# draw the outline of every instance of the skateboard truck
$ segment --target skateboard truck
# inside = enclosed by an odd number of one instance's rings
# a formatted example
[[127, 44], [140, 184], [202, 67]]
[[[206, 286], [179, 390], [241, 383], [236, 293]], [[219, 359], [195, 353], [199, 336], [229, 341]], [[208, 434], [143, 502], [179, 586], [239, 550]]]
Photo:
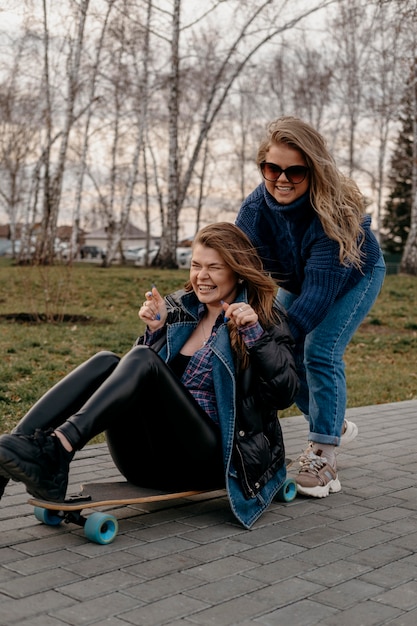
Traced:
[[65, 497], [63, 504], [72, 504], [77, 503], [90, 502], [92, 499], [90, 495], [81, 493], [77, 493], [79, 494], [70, 494], [69, 496]]

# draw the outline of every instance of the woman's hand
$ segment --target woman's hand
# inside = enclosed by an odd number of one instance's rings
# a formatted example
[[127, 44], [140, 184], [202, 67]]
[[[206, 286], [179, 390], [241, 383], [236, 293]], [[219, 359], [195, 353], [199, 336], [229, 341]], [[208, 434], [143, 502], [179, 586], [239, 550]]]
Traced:
[[237, 327], [240, 327], [256, 323], [258, 320], [258, 315], [251, 306], [247, 303], [234, 303], [230, 304], [223, 302], [222, 306], [225, 313], [225, 317], [231, 320], [235, 323]]
[[156, 287], [153, 286], [151, 291], [146, 292], [145, 296], [146, 298], [138, 313], [139, 318], [145, 322], [151, 332], [154, 332], [164, 326], [167, 316], [167, 311], [164, 299], [158, 291]]

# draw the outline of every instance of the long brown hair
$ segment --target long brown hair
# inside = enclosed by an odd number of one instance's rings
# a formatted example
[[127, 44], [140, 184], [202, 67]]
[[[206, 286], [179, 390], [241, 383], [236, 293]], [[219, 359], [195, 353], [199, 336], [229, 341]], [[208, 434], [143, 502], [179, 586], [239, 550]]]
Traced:
[[360, 249], [363, 242], [364, 233], [362, 223], [365, 212], [365, 200], [355, 182], [341, 173], [338, 169], [334, 160], [327, 148], [325, 140], [321, 134], [308, 124], [297, 118], [289, 116], [285, 116], [272, 121], [268, 126], [266, 135], [259, 145], [257, 157], [257, 165], [266, 160], [267, 153], [272, 145], [283, 143], [301, 152], [310, 170], [310, 201], [320, 220], [324, 230], [329, 238], [339, 242], [339, 259], [342, 264], [352, 264], [360, 269], [361, 263], [361, 254]]
[[[264, 271], [261, 259], [248, 237], [234, 224], [227, 222], [220, 222], [203, 227], [194, 238], [193, 247], [198, 244], [208, 247], [218, 252], [227, 266], [236, 274], [240, 283], [244, 284], [247, 290], [248, 302], [257, 314], [262, 327], [266, 329], [279, 319], [277, 311], [273, 306], [277, 287], [275, 281]], [[244, 343], [237, 330], [235, 325], [231, 322], [228, 324], [232, 348], [242, 362], [242, 367], [246, 367], [248, 363], [247, 352]], [[192, 287], [189, 280], [185, 286], [186, 291], [191, 291]]]

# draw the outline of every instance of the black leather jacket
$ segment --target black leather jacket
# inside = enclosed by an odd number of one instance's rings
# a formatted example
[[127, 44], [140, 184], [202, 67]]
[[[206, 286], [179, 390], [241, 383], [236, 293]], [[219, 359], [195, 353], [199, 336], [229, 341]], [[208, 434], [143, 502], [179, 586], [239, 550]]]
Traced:
[[298, 380], [291, 351], [292, 339], [287, 325], [284, 321], [280, 327], [275, 326], [267, 330], [259, 341], [249, 350], [250, 364], [248, 368], [237, 373], [237, 405], [233, 460], [236, 468], [246, 497], [254, 497], [259, 491], [285, 463], [285, 451], [281, 428], [277, 416], [277, 410], [290, 406], [298, 389]]

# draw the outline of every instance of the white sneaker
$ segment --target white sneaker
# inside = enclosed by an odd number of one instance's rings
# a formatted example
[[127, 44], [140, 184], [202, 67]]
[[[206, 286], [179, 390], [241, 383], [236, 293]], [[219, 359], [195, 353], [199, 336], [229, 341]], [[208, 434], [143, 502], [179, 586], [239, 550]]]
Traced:
[[353, 422], [349, 421], [345, 418], [343, 426], [343, 430], [340, 441], [340, 446], [346, 445], [352, 441], [357, 437], [358, 433], [358, 429], [357, 425]]

